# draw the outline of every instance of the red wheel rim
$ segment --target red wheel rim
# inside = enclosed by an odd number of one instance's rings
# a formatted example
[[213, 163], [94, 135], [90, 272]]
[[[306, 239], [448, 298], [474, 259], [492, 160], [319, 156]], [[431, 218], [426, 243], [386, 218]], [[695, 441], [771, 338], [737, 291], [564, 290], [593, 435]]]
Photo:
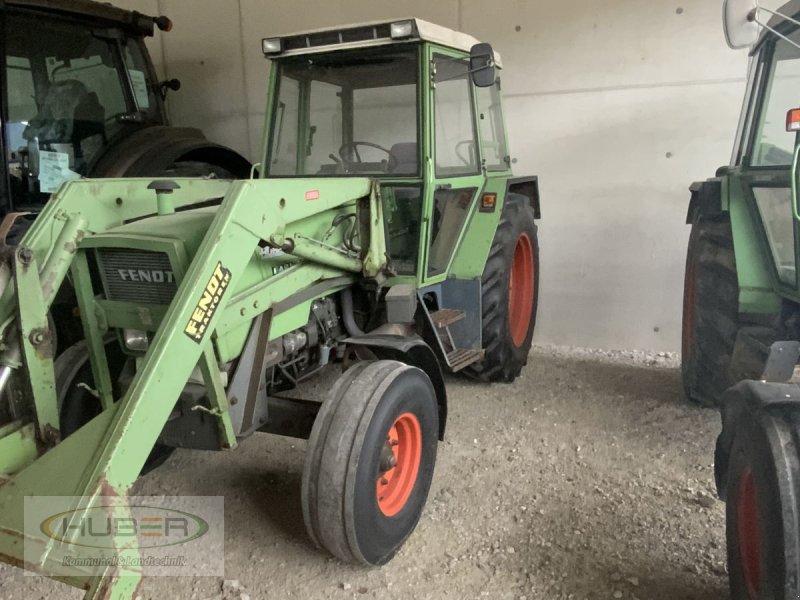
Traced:
[[533, 245], [527, 234], [523, 233], [519, 238], [515, 247], [509, 280], [509, 324], [512, 340], [517, 347], [521, 347], [526, 340], [531, 320], [534, 300], [534, 281], [535, 275], [534, 268]]
[[694, 261], [690, 261], [687, 266], [683, 312], [682, 354], [684, 358], [689, 357], [692, 351], [694, 341], [695, 329], [695, 321], [694, 316], [695, 312], [696, 290], [695, 265]]
[[739, 482], [737, 512], [737, 529], [743, 575], [745, 584], [749, 597], [754, 600], [758, 597], [760, 586], [760, 573], [761, 569], [760, 556], [760, 534], [758, 510], [755, 485], [751, 469], [747, 468], [743, 473]]
[[376, 486], [377, 502], [382, 513], [389, 518], [396, 515], [404, 508], [415, 486], [420, 465], [422, 452], [422, 436], [421, 427], [416, 416], [411, 413], [404, 413], [397, 418], [387, 434], [386, 443], [382, 451], [380, 472]]

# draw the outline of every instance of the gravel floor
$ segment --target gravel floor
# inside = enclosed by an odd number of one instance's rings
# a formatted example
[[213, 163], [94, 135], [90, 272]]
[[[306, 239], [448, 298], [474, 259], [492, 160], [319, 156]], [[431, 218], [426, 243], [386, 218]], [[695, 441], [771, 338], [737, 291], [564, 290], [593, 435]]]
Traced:
[[[537, 347], [521, 379], [511, 385], [479, 385], [455, 377], [449, 381], [450, 411], [447, 441], [440, 445], [436, 476], [423, 520], [404, 548], [388, 566], [371, 570], [341, 565], [313, 548], [305, 534], [298, 501], [305, 442], [262, 435], [249, 439], [234, 453], [177, 452], [163, 467], [137, 482], [137, 494], [225, 495], [226, 516], [226, 578], [152, 578], [145, 581], [141, 600], [217, 600], [365, 598], [397, 599], [482, 598], [515, 600], [564, 599], [717, 600], [728, 598], [724, 543], [724, 505], [716, 499], [713, 484], [713, 446], [719, 427], [717, 414], [685, 405], [675, 355]], [[79, 592], [4, 566], [0, 568], [0, 599], [81, 598]], [[330, 384], [322, 377], [311, 384], [320, 392]]]

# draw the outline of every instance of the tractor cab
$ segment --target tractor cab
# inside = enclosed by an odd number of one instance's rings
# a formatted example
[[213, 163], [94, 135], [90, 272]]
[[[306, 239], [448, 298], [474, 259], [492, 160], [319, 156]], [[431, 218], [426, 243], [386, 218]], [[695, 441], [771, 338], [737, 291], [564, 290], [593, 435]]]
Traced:
[[273, 61], [268, 124], [263, 173], [268, 178], [336, 178], [369, 177], [380, 181], [388, 249], [393, 271], [427, 283], [441, 280], [449, 268], [471, 210], [482, 194], [483, 210], [494, 211], [497, 194], [490, 183], [493, 178], [508, 176], [511, 166], [500, 96], [500, 56], [487, 44], [480, 44], [473, 37], [416, 19], [362, 25], [263, 39], [263, 54]]
[[750, 61], [746, 96], [730, 167], [725, 176], [738, 189], [756, 225], [754, 240], [763, 245], [768, 264], [762, 265], [755, 250], [748, 250], [742, 241], [741, 255], [740, 286], [743, 290], [741, 299], [746, 312], [768, 314], [776, 313], [781, 295], [800, 300], [797, 266], [800, 247], [797, 243], [798, 233], [796, 186], [791, 179], [797, 165], [800, 124], [800, 97], [798, 84], [800, 72], [800, 3], [791, 2], [778, 11], [770, 11], [753, 3], [741, 8], [731, 1], [725, 14], [725, 28], [730, 46], [750, 47]]

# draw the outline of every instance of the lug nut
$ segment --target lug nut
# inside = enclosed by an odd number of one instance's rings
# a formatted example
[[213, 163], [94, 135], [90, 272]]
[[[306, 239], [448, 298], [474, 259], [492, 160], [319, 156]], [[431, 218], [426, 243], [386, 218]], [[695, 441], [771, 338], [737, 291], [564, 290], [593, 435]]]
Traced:
[[27, 247], [21, 247], [18, 251], [18, 257], [20, 261], [23, 265], [28, 265], [32, 263], [33, 257], [32, 251]]
[[32, 330], [29, 336], [29, 339], [32, 345], [36, 346], [40, 346], [44, 344], [49, 341], [50, 337], [50, 332], [46, 329], [40, 328]]

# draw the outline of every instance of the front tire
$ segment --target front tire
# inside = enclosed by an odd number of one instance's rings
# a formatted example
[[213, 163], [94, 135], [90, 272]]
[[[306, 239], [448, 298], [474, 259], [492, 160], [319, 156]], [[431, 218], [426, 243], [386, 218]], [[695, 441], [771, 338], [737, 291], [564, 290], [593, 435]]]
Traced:
[[316, 418], [309, 441], [302, 482], [302, 503], [304, 519], [309, 535], [316, 544], [345, 562], [376, 566], [385, 564], [393, 557], [417, 525], [430, 489], [435, 462], [438, 438], [438, 408], [435, 392], [428, 376], [422, 370], [394, 361], [382, 361], [357, 363], [339, 378]]
[[755, 415], [744, 413], [739, 421], [731, 453], [726, 480], [726, 523], [728, 566], [732, 600], [796, 600], [800, 595], [800, 570], [797, 559], [800, 554], [798, 513], [800, 508], [796, 494], [800, 467], [792, 433], [798, 419], [798, 410], [792, 409], [790, 419], [762, 410]]
[[485, 354], [483, 359], [466, 370], [467, 374], [486, 382], [513, 382], [527, 363], [535, 327], [538, 304], [539, 275], [539, 255], [538, 234], [533, 211], [526, 197], [515, 194], [508, 194], [482, 277], [482, 337]]

